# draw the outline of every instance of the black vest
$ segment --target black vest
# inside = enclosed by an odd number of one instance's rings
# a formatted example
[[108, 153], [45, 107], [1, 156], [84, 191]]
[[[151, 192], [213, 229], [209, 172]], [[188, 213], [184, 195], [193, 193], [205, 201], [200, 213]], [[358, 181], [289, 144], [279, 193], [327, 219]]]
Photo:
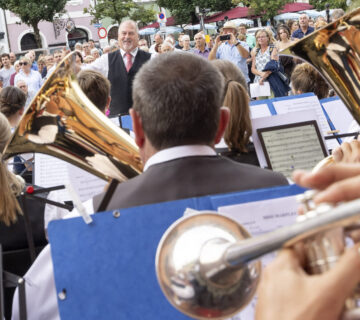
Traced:
[[128, 111], [132, 105], [132, 83], [134, 78], [136, 74], [143, 64], [149, 60], [152, 55], [139, 49], [134, 60], [132, 67], [129, 72], [127, 72], [122, 58], [119, 49], [117, 51], [110, 53], [108, 59], [109, 63], [109, 67], [108, 78], [111, 84], [111, 94], [110, 115], [116, 115], [120, 113], [128, 113]]

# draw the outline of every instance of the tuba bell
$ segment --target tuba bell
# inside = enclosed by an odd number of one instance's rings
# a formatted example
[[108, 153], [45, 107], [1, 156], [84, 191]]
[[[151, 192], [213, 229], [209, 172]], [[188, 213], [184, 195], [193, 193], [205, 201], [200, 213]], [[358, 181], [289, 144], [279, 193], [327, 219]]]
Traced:
[[38, 152], [54, 156], [79, 167], [105, 180], [115, 179], [121, 182], [138, 174], [142, 171], [142, 165], [137, 146], [129, 135], [118, 127], [99, 110], [93, 104], [82, 91], [76, 79], [75, 51], [65, 57], [46, 81], [35, 97], [22, 117], [13, 135], [4, 151], [4, 160], [18, 154]]

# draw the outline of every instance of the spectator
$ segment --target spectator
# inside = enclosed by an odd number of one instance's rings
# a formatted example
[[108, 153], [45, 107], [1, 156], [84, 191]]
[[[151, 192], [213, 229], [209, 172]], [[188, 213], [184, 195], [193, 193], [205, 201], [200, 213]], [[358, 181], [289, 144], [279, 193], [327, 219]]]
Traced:
[[155, 46], [155, 53], [153, 54], [157, 55], [162, 53], [161, 49], [162, 51], [162, 43], [157, 43]]
[[42, 78], [44, 78], [45, 77], [47, 73], [47, 70], [45, 56], [41, 55], [40, 55], [37, 62], [40, 74], [41, 74]]
[[207, 59], [209, 55], [210, 51], [210, 49], [206, 46], [205, 37], [204, 33], [200, 32], [196, 34], [195, 34], [194, 38], [196, 46], [196, 49], [193, 50], [194, 53]]
[[148, 44], [146, 39], [140, 39], [138, 45], [139, 49], [143, 50], [144, 51], [149, 52]]
[[17, 87], [24, 92], [25, 96], [26, 96], [25, 109], [26, 110], [35, 96], [36, 94], [36, 92], [30, 91], [29, 90], [27, 85], [25, 81], [24, 80], [20, 80], [16, 83], [16, 87]]
[[2, 87], [4, 88], [10, 85], [10, 81], [11, 75], [15, 72], [15, 68], [11, 65], [10, 56], [8, 53], [4, 53], [1, 55], [1, 59], [3, 66], [0, 71], [0, 76], [3, 80], [3, 85]]
[[[291, 40], [289, 27], [288, 29], [287, 25], [282, 25], [278, 26], [277, 33], [277, 37], [278, 41], [276, 43], [277, 50], [280, 51], [289, 46], [293, 41]], [[288, 56], [284, 56], [280, 55], [279, 60], [280, 63], [284, 70], [284, 72], [288, 79], [290, 79], [291, 75], [292, 72], [295, 66], [295, 62], [293, 58]]]
[[152, 54], [158, 52], [155, 50], [156, 46], [157, 45], [161, 45], [163, 42], [162, 34], [161, 33], [157, 33], [156, 35], [155, 33], [154, 39], [155, 43], [150, 47], [149, 52], [150, 53]]
[[17, 60], [14, 65], [14, 68], [15, 72], [11, 75], [10, 80], [10, 85], [13, 86], [15, 85], [14, 80], [16, 75], [20, 70], [20, 66], [19, 62], [21, 61]]
[[95, 60], [99, 58], [100, 57], [99, 50], [97, 48], [93, 48], [92, 50], [91, 48], [91, 54], [94, 59]]
[[95, 61], [94, 57], [91, 55], [87, 56], [83, 59], [84, 64], [90, 64]]
[[83, 51], [82, 44], [78, 42], [77, 42], [74, 47], [74, 50], [76, 50], [80, 52], [82, 52]]
[[55, 70], [59, 62], [61, 61], [62, 57], [62, 52], [60, 50], [56, 50], [53, 55], [53, 59], [54, 63], [50, 69], [48, 69], [47, 73], [46, 78], [49, 78], [51, 75]]
[[184, 34], [185, 33], [180, 33], [178, 37], [178, 44], [175, 45], [175, 49], [182, 50], [183, 46], [183, 42], [182, 38]]
[[329, 91], [329, 87], [327, 83], [323, 78], [312, 66], [307, 63], [303, 63], [296, 66], [292, 73], [291, 78], [291, 82], [292, 90], [294, 94], [300, 94], [309, 92], [313, 92], [319, 99], [322, 99], [328, 97]]
[[111, 47], [108, 45], [104, 47], [103, 50], [103, 54], [107, 54], [111, 51]]
[[[290, 30], [290, 34], [292, 35], [294, 31], [295, 31], [299, 28], [299, 24], [298, 21], [295, 21], [290, 19], [287, 24]], [[292, 36], [291, 38], [293, 38]]]
[[246, 24], [240, 24], [239, 29], [239, 33], [245, 36], [246, 38], [245, 42], [246, 41], [250, 49], [250, 50], [255, 47], [256, 43], [256, 40], [254, 36], [249, 34], [247, 34], [247, 28]]
[[83, 59], [82, 55], [80, 51], [76, 50], [75, 53], [76, 54], [75, 61], [77, 65], [81, 67], [81, 66], [83, 63]]
[[162, 45], [161, 47], [162, 53], [165, 53], [174, 51], [174, 47], [173, 44], [167, 41], [165, 41]]
[[90, 46], [88, 42], [83, 42], [82, 47], [83, 51], [82, 52], [83, 57], [85, 58], [86, 56], [90, 56], [91, 54]]
[[16, 61], [17, 61], [16, 56], [14, 52], [10, 52], [9, 57], [10, 55], [10, 60], [12, 65], [14, 65]]
[[186, 52], [193, 52], [192, 48], [190, 46], [190, 39], [189, 35], [184, 35], [182, 38], [183, 42], [183, 46], [182, 50]]
[[261, 28], [256, 34], [256, 47], [252, 50], [251, 54], [252, 58], [252, 72], [255, 76], [254, 83], [258, 83], [262, 84], [268, 77], [272, 73], [269, 71], [263, 71], [267, 63], [271, 60], [278, 60], [277, 50], [272, 41], [272, 37], [267, 30]]
[[332, 22], [333, 22], [338, 19], [342, 17], [345, 14], [343, 9], [334, 9], [331, 15], [330, 20]]
[[220, 40], [220, 35], [216, 37], [215, 44], [209, 55], [209, 60], [219, 59], [223, 60], [227, 60], [232, 62], [237, 65], [242, 72], [248, 84], [250, 80], [248, 75], [248, 71], [247, 60], [249, 57], [249, 47], [246, 42], [241, 42], [236, 39], [237, 29], [235, 23], [229, 21], [224, 24], [223, 31], [223, 35], [227, 35], [230, 36], [230, 40]]
[[16, 75], [14, 80], [15, 84], [21, 79], [25, 81], [27, 83], [29, 90], [36, 92], [40, 89], [43, 81], [42, 80], [40, 73], [31, 69], [31, 63], [29, 59], [25, 57], [21, 57], [19, 65], [20, 64], [21, 68], [18, 74]]
[[35, 71], [38, 71], [38, 66], [36, 60], [36, 55], [34, 50], [30, 50], [25, 56], [29, 58], [31, 62], [31, 69]]
[[319, 20], [315, 22], [315, 30], [317, 30], [327, 25], [326, 21], [324, 20]]
[[309, 18], [307, 14], [304, 13], [300, 15], [299, 20], [299, 28], [292, 33], [292, 38], [295, 38], [300, 39], [314, 31], [314, 28], [309, 26]]

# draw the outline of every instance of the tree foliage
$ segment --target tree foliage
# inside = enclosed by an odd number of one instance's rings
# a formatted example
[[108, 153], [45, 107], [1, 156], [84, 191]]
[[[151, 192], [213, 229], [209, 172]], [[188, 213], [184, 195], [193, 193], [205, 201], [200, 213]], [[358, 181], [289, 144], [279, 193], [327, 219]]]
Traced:
[[54, 1], [44, 0], [0, 0], [0, 8], [5, 10], [9, 10], [18, 16], [21, 20], [21, 22], [26, 24], [32, 27], [34, 31], [34, 36], [38, 47], [41, 48], [42, 46], [40, 34], [39, 30], [38, 25], [40, 21], [44, 21], [53, 22], [55, 16], [64, 12], [64, 10], [67, 0], [58, 0]]
[[91, 21], [93, 23], [105, 18], [111, 18], [116, 23], [120, 24], [123, 19], [127, 17], [135, 21], [144, 23], [148, 23], [156, 19], [155, 14], [157, 13], [151, 9], [146, 9], [141, 5], [139, 5], [132, 0], [97, 0], [95, 6], [90, 5], [89, 8], [85, 8], [84, 11], [85, 13], [89, 13], [95, 18]]
[[261, 20], [265, 21], [269, 19], [271, 20], [274, 16], [278, 15], [280, 10], [283, 8], [286, 3], [293, 2], [292, 0], [265, 0], [267, 1], [261, 0], [233, 0], [233, 2], [237, 4], [241, 2], [252, 9], [252, 14], [261, 16]]
[[163, 7], [169, 10], [174, 17], [177, 24], [183, 24], [191, 22], [195, 24], [198, 20], [195, 13], [195, 7], [198, 6], [202, 8], [210, 9], [212, 11], [224, 11], [229, 9], [234, 6], [231, 0], [157, 0], [158, 7]]
[[324, 10], [326, 9], [325, 5], [328, 3], [329, 4], [331, 9], [337, 8], [341, 8], [345, 10], [347, 7], [346, 0], [310, 0], [309, 3], [314, 6], [315, 9], [320, 10]]

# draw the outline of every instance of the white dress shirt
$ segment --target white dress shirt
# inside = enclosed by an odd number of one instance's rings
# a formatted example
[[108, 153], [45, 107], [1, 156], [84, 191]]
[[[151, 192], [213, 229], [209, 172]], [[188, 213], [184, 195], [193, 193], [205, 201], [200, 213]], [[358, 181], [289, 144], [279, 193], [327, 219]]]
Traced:
[[[88, 70], [86, 69], [97, 71], [101, 73], [104, 77], [108, 78], [109, 66], [108, 54], [103, 54], [102, 56], [90, 64], [86, 65], [84, 65], [80, 68], [83, 70]], [[124, 63], [125, 67], [126, 66], [127, 58], [126, 59], [125, 54], [126, 53], [124, 50], [120, 49], [120, 53], [123, 59]], [[132, 56], [132, 62], [134, 62], [138, 50], [137, 46], [133, 51], [130, 52]]]
[[[50, 249], [50, 245], [47, 245], [42, 251], [28, 271], [25, 275], [25, 284], [27, 311], [28, 320], [60, 320], [57, 301], [57, 295], [53, 272], [53, 268]], [[216, 156], [216, 152], [211, 147], [204, 145], [185, 145], [161, 150], [148, 159], [144, 167], [144, 171], [153, 165], [164, 162], [184, 157], [199, 156]], [[14, 296], [13, 301], [12, 320], [19, 320], [18, 290], [16, 290]], [[74, 209], [66, 218], [79, 216]], [[90, 209], [90, 203], [92, 206], [92, 198], [86, 204], [86, 208]]]

